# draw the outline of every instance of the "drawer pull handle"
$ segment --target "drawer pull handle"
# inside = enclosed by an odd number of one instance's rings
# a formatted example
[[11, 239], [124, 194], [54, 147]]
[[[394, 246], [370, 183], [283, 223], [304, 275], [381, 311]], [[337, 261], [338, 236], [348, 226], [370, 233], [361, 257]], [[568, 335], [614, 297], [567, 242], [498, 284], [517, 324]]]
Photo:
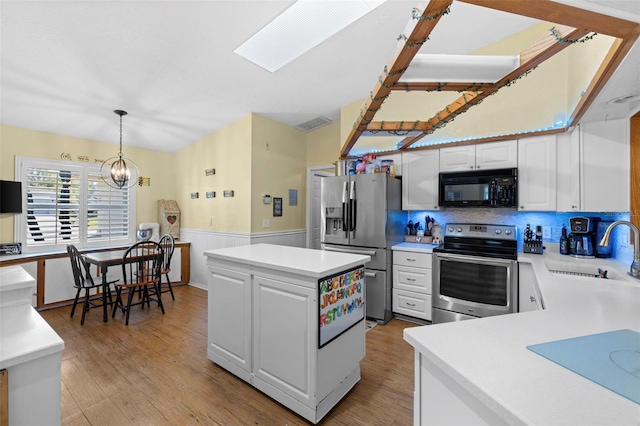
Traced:
[[406, 303], [407, 306], [415, 307], [417, 305], [414, 303], [412, 304], [407, 302]]
[[407, 258], [406, 260], [411, 262], [415, 262], [417, 260], [413, 258]]
[[416, 281], [416, 279], [410, 278], [406, 278], [407, 281], [414, 282]]

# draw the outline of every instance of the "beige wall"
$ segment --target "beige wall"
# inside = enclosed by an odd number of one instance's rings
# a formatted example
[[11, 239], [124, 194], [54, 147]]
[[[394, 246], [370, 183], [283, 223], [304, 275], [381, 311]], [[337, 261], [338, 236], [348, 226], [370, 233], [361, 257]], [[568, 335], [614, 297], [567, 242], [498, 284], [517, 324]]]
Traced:
[[[251, 233], [303, 229], [305, 225], [307, 138], [305, 133], [294, 128], [256, 114], [252, 114], [251, 193]], [[282, 198], [282, 217], [273, 216], [273, 197]], [[289, 206], [289, 189], [297, 190], [297, 205]], [[261, 197], [266, 194], [271, 195], [272, 199], [271, 204], [264, 204]], [[263, 228], [263, 219], [268, 219], [270, 223], [269, 228]]]
[[582, 43], [576, 43], [568, 48], [567, 93], [567, 110], [570, 114], [576, 107], [580, 99], [582, 92], [587, 89], [590, 83], [604, 59], [615, 39], [603, 34], [598, 34], [594, 38]]
[[307, 148], [306, 163], [307, 167], [327, 165], [335, 163], [339, 158], [342, 145], [344, 140], [341, 136], [341, 121], [337, 121], [312, 131], [306, 133], [307, 141]]
[[[96, 159], [104, 160], [117, 155], [118, 151], [118, 145], [77, 138], [3, 125], [0, 125], [0, 179], [9, 180], [15, 180], [15, 156], [22, 156], [60, 160], [63, 153], [70, 154], [72, 159], [77, 160], [79, 156], [88, 156], [90, 162], [94, 163]], [[123, 151], [124, 155], [136, 163], [142, 176], [151, 178], [151, 187], [137, 187], [137, 222], [157, 222], [157, 199], [173, 199], [175, 188], [172, 174], [166, 173], [171, 167], [172, 155], [158, 151], [135, 148], [124, 146]], [[3, 213], [0, 217], [0, 243], [14, 242], [14, 215]]]
[[[181, 210], [181, 228], [249, 233], [251, 229], [251, 177], [252, 173], [251, 154], [251, 131], [252, 115], [248, 114], [240, 119], [193, 143], [176, 153], [175, 158], [176, 164], [175, 173], [176, 191], [175, 198]], [[223, 190], [234, 190], [234, 197], [224, 197]], [[215, 175], [206, 176], [205, 169], [215, 168]], [[215, 191], [216, 197], [207, 199], [205, 194], [210, 191]], [[191, 199], [192, 192], [199, 192], [199, 198]]]

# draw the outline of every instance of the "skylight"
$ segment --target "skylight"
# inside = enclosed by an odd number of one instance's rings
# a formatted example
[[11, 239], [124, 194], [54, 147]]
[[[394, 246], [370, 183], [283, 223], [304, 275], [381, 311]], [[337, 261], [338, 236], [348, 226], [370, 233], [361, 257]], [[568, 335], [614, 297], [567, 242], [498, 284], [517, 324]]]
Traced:
[[299, 0], [255, 34], [239, 47], [234, 50], [235, 53], [269, 71], [274, 72], [313, 48], [384, 3], [386, 0], [317, 1], [310, 0]]

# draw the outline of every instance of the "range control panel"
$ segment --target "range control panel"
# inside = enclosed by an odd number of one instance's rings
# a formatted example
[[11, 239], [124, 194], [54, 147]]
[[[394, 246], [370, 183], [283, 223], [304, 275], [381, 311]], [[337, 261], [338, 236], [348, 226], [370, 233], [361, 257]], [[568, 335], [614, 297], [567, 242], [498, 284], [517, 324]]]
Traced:
[[517, 240], [517, 232], [516, 226], [508, 225], [471, 224], [452, 223], [446, 225], [445, 232], [445, 236], [458, 237], [465, 237], [490, 239]]

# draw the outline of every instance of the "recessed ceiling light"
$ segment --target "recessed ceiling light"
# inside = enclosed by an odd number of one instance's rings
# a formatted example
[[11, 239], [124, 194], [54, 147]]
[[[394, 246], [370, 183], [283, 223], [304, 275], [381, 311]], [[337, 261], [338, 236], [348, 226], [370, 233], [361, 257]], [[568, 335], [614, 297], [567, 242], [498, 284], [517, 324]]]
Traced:
[[319, 44], [365, 15], [385, 2], [386, 0], [317, 1], [309, 0], [299, 0], [284, 12], [255, 34], [243, 44], [234, 50], [235, 53], [269, 71], [274, 72]]

